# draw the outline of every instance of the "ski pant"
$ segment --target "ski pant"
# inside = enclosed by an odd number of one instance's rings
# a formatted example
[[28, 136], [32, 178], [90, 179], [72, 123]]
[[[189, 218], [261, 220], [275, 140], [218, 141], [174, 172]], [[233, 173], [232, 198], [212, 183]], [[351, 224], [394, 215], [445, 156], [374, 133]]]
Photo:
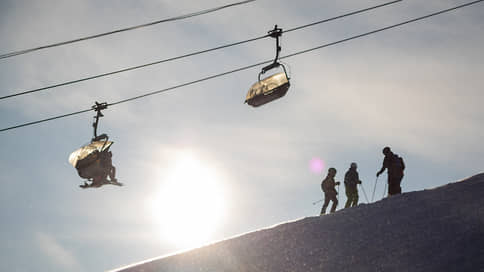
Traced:
[[389, 196], [399, 194], [401, 194], [401, 181], [403, 178], [404, 177], [400, 175], [390, 176], [389, 174], [388, 179], [388, 194]]
[[348, 189], [347, 187], [346, 191], [347, 201], [346, 200], [345, 208], [357, 206], [359, 197], [358, 192], [356, 188], [352, 189]]
[[331, 213], [335, 212], [337, 205], [338, 205], [337, 194], [336, 192], [324, 192], [325, 195], [324, 199], [324, 203], [320, 213], [321, 215], [326, 213], [327, 206], [329, 205], [330, 200], [334, 202], [333, 203], [330, 211]]

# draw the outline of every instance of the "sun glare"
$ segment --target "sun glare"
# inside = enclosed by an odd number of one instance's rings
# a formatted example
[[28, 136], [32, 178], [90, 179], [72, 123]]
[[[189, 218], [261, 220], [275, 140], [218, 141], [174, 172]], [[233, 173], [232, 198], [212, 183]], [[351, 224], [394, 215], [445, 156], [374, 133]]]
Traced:
[[205, 163], [185, 154], [174, 165], [171, 172], [166, 174], [162, 179], [162, 185], [159, 192], [155, 196], [152, 206], [153, 217], [158, 223], [160, 228], [162, 240], [171, 242], [182, 248], [193, 247], [199, 246], [210, 241], [214, 232], [219, 227], [222, 222], [223, 216], [225, 210], [224, 195], [220, 179], [216, 172]]

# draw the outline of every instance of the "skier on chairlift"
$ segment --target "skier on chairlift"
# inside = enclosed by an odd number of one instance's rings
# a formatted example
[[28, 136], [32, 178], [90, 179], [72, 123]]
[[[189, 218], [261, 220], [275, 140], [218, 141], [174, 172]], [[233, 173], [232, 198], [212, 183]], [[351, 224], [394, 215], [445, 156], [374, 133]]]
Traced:
[[99, 118], [103, 116], [100, 110], [107, 109], [107, 103], [96, 103], [92, 108], [98, 113], [95, 117], [95, 122], [93, 123], [94, 131], [94, 136], [89, 144], [80, 148], [72, 153], [69, 158], [69, 162], [76, 168], [80, 177], [87, 179], [90, 183], [85, 181], [84, 184], [80, 185], [81, 188], [96, 188], [108, 184], [122, 186], [122, 184], [118, 182], [115, 176], [116, 170], [112, 163], [112, 153], [109, 149], [114, 142], [108, 140], [109, 137], [105, 134], [97, 135], [97, 129]]
[[[101, 187], [102, 185], [109, 184], [120, 185], [115, 177], [115, 173], [116, 169], [112, 164], [112, 152], [107, 150], [98, 153], [98, 158], [99, 164], [102, 170], [99, 174], [92, 177], [92, 178], [87, 179], [91, 181], [90, 185], [86, 182], [82, 185], [79, 186], [82, 188], [97, 187]], [[109, 180], [107, 179], [109, 176]]]

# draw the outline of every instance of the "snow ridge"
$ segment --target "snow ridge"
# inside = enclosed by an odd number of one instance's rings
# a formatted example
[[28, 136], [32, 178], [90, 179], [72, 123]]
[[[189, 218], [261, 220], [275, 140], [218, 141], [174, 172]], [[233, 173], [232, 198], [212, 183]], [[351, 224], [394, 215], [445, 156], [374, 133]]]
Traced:
[[141, 271], [146, 272], [156, 271], [209, 272], [225, 271], [244, 272], [263, 271], [267, 272], [296, 271], [424, 271], [479, 271], [484, 268], [484, 172], [461, 181], [433, 189], [407, 193], [370, 204], [343, 210], [330, 215], [311, 217], [246, 234], [184, 253], [150, 261], [118, 270], [125, 272]]

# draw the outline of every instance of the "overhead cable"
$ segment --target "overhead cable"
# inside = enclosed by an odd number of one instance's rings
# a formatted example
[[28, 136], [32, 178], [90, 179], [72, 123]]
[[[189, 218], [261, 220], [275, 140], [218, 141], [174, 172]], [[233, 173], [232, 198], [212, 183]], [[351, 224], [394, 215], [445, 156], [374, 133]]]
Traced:
[[0, 132], [1, 132], [18, 128], [28, 126], [45, 122], [53, 120], [62, 118], [79, 114], [87, 112], [94, 110], [90, 108], [91, 109], [81, 110], [79, 111], [66, 114], [53, 117], [40, 120], [22, 124], [14, 126], [7, 128], [1, 129]]
[[[178, 56], [156, 61], [140, 65], [125, 68], [105, 73], [90, 76], [78, 79], [55, 84], [30, 90], [22, 91], [4, 96], [0, 96], [0, 100], [9, 98], [28, 94], [64, 86], [82, 82], [112, 75], [125, 72], [147, 67], [150, 66], [168, 62], [209, 52], [226, 48], [262, 39], [269, 37], [269, 35], [267, 34], [262, 36], [257, 37], [212, 48], [194, 52]], [[282, 32], [288, 32], [304, 28], [338, 19], [349, 16], [364, 12], [399, 2], [403, 0], [396, 0], [393, 1], [356, 11], [323, 20], [309, 24], [296, 27]]]
[[[399, 23], [371, 31], [334, 42], [322, 45], [287, 55], [279, 58], [281, 59], [293, 57], [299, 55], [320, 49], [342, 43], [348, 41], [366, 36], [414, 22], [454, 10], [475, 4], [484, 1], [484, 0], [478, 0], [436, 12]], [[256, 67], [268, 63], [272, 62], [272, 60], [267, 60], [259, 63], [239, 68], [222, 73], [210, 76], [189, 82], [163, 89], [147, 93], [108, 104], [108, 106], [116, 105], [158, 94], [175, 89], [202, 82], [208, 80]], [[0, 132], [27, 126], [61, 118], [91, 111], [93, 109], [87, 109], [79, 111], [32, 122], [22, 124], [1, 129]]]
[[59, 46], [88, 40], [105, 36], [127, 31], [133, 30], [150, 26], [154, 25], [173, 21], [180, 20], [205, 14], [210, 13], [231, 7], [239, 5], [246, 4], [257, 0], [246, 0], [244, 1], [238, 2], [221, 6], [200, 11], [169, 18], [138, 25], [115, 30], [111, 31], [83, 37], [61, 42], [54, 43], [37, 47], [1, 54], [0, 55], [0, 59], [3, 59], [24, 54], [36, 51]]
[[461, 8], [482, 2], [484, 1], [484, 0], [479, 0], [467, 3], [461, 5], [446, 9], [433, 13], [423, 16], [412, 19], [396, 24], [385, 27], [364, 33], [347, 38], [330, 43], [319, 46], [305, 50], [281, 57], [281, 59], [292, 57], [302, 54], [327, 47], [346, 42], [355, 39], [370, 35], [390, 29], [394, 28], [414, 22], [422, 20], [431, 17], [445, 13]]
[[348, 13], [338, 16], [327, 19], [322, 20], [308, 24], [284, 30], [283, 29], [283, 33], [286, 33], [298, 30], [312, 26], [338, 19], [354, 15], [382, 7], [397, 3], [397, 2], [401, 2], [403, 0], [395, 0], [397, 1], [393, 1], [381, 4], [363, 9]]

